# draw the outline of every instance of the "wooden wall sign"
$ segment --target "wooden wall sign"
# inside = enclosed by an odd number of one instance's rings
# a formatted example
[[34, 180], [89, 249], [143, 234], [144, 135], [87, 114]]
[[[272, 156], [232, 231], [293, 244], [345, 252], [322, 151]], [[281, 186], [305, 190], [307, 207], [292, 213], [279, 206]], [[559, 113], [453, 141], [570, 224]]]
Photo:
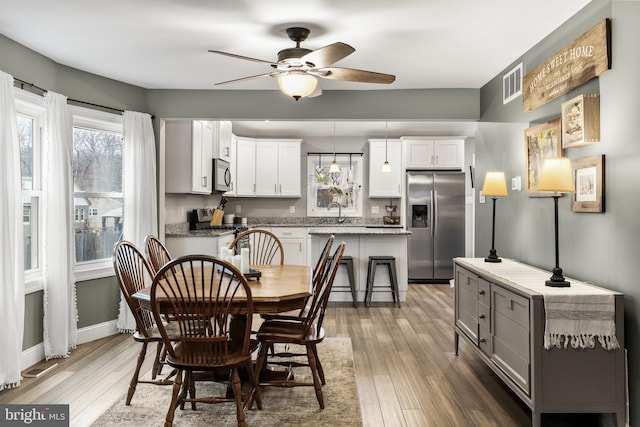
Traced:
[[524, 77], [523, 86], [523, 104], [524, 112], [531, 111], [583, 84], [595, 77], [602, 75], [611, 68], [610, 47], [610, 19], [605, 19], [559, 51]]

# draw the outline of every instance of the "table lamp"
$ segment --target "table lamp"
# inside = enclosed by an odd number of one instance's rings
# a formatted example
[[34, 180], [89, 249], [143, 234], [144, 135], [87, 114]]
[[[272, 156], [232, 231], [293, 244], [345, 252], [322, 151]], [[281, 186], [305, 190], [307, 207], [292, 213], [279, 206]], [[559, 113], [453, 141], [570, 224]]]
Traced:
[[504, 172], [496, 171], [488, 171], [485, 176], [484, 183], [482, 189], [482, 195], [487, 196], [492, 197], [493, 203], [492, 230], [492, 245], [489, 256], [485, 257], [485, 262], [492, 262], [497, 263], [502, 261], [502, 259], [498, 257], [495, 247], [495, 208], [497, 197], [507, 196], [508, 194]]
[[571, 159], [564, 157], [558, 158], [549, 158], [545, 159], [535, 191], [544, 192], [552, 192], [554, 201], [555, 213], [555, 265], [551, 278], [545, 282], [545, 286], [558, 287], [570, 287], [570, 282], [564, 279], [562, 270], [559, 265], [559, 250], [558, 227], [558, 199], [562, 193], [571, 193], [575, 192], [574, 179], [571, 164]]

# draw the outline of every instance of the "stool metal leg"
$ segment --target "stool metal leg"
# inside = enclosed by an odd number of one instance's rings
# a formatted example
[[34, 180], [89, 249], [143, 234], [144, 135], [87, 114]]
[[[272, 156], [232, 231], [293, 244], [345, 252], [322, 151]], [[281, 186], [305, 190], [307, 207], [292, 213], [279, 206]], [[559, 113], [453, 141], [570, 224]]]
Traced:
[[392, 289], [394, 302], [397, 301], [398, 307], [399, 308], [401, 307], [400, 302], [398, 286], [397, 279], [395, 264], [395, 261], [393, 261], [388, 263], [388, 264], [391, 286]]
[[347, 265], [348, 278], [349, 280], [351, 291], [352, 296], [353, 306], [357, 308], [357, 295], [355, 287], [354, 270], [353, 265], [353, 261], [349, 260], [346, 265]]
[[375, 276], [375, 261], [369, 260], [368, 266], [367, 277], [367, 285], [365, 299], [365, 306], [369, 308], [373, 290], [373, 282], [372, 271]]

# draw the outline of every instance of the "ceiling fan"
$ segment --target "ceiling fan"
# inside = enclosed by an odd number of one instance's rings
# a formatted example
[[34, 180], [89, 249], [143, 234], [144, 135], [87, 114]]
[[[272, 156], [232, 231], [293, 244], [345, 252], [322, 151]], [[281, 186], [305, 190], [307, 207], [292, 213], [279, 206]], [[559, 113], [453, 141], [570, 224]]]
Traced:
[[276, 77], [281, 90], [286, 94], [293, 97], [296, 101], [303, 97], [319, 96], [322, 92], [316, 77], [328, 79], [357, 82], [391, 84], [395, 79], [394, 75], [348, 68], [331, 67], [331, 65], [353, 53], [355, 49], [351, 46], [342, 42], [338, 42], [313, 50], [300, 47], [300, 43], [308, 37], [310, 30], [302, 27], [291, 27], [286, 29], [286, 33], [291, 40], [296, 43], [295, 47], [284, 49], [278, 52], [278, 62], [269, 61], [210, 49], [209, 52], [246, 60], [270, 65], [274, 70], [270, 72], [217, 83], [219, 85], [241, 82], [263, 77]]

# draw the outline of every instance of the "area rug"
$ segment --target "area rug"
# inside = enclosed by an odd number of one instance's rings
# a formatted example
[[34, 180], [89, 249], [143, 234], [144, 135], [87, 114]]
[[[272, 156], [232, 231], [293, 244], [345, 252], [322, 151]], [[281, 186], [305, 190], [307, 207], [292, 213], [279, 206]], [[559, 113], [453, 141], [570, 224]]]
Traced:
[[[263, 410], [257, 410], [255, 404], [252, 410], [245, 411], [247, 426], [350, 426], [363, 426], [354, 369], [352, 347], [350, 338], [327, 338], [318, 347], [319, 356], [325, 371], [326, 384], [322, 389], [324, 397], [325, 409], [320, 410], [313, 387], [298, 387], [290, 388], [262, 387]], [[125, 395], [91, 425], [98, 427], [103, 426], [134, 427], [163, 425], [170, 400], [171, 387], [139, 384], [130, 406], [125, 406]], [[201, 426], [236, 426], [235, 403], [223, 404], [198, 404], [196, 411], [191, 410], [188, 404], [183, 411], [177, 408], [173, 425], [194, 427]], [[293, 368], [296, 379], [311, 381], [310, 369], [306, 367]], [[225, 385], [210, 383], [198, 383], [198, 387], [221, 387], [224, 391]], [[204, 395], [204, 390], [199, 394]]]

